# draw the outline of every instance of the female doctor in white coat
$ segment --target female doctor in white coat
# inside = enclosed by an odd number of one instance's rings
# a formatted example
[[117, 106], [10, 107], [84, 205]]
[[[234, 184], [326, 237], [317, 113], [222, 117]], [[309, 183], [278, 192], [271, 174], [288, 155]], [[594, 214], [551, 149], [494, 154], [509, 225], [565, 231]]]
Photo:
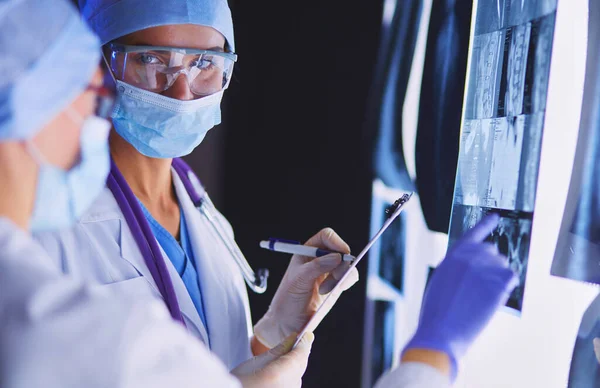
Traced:
[[[263, 292], [266, 286], [266, 273], [252, 271], [235, 243], [230, 225], [215, 209], [192, 172], [179, 157], [189, 154], [203, 139], [207, 131], [220, 122], [220, 100], [229, 83], [236, 58], [231, 14], [225, 0], [82, 0], [79, 5], [83, 15], [100, 38], [111, 77], [116, 84], [117, 98], [110, 141], [112, 164], [107, 186], [98, 199], [73, 228], [36, 234], [38, 240], [66, 273], [76, 274], [125, 294], [148, 295], [163, 299], [173, 317], [199, 338], [231, 369], [248, 359], [277, 345], [294, 332], [299, 332], [336, 281], [347, 268], [338, 253], [314, 259], [294, 255], [266, 315], [252, 328], [245, 281], [255, 292]], [[310, 245], [348, 253], [349, 246], [330, 229], [324, 229], [306, 242]], [[345, 290], [358, 280], [358, 272], [354, 270], [344, 286]]]
[[103, 190], [109, 170], [109, 153], [107, 140], [110, 123], [93, 112], [101, 115], [111, 93], [103, 88], [100, 67], [100, 42], [81, 19], [75, 8], [65, 0], [0, 0], [0, 232], [0, 388], [159, 387], [217, 386], [222, 387], [270, 387], [297, 386], [306, 367], [312, 335], [308, 335], [295, 350], [289, 351], [289, 346], [280, 346], [241, 365], [233, 371], [235, 376], [199, 341], [172, 320], [162, 302], [148, 296], [123, 294], [109, 288], [87, 284], [76, 275], [64, 275], [42, 248], [31, 237], [30, 233], [70, 227]]

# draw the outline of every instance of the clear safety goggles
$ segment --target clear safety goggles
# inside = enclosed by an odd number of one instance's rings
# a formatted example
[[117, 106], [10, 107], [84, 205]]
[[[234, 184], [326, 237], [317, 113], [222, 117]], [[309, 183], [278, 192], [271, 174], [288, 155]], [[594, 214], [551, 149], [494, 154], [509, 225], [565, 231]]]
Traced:
[[205, 50], [166, 47], [158, 46], [137, 46], [109, 43], [110, 55], [108, 60], [111, 73], [116, 79], [142, 89], [156, 93], [160, 93], [170, 88], [182, 74], [186, 77], [190, 89], [193, 94], [199, 96], [207, 96], [223, 90], [229, 83], [237, 57], [234, 53]]

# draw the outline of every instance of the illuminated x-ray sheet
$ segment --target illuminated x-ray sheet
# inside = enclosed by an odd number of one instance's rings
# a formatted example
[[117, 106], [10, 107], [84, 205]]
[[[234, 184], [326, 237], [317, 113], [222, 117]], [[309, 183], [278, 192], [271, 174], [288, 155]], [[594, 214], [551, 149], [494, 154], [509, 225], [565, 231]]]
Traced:
[[586, 77], [585, 81], [583, 103], [575, 161], [573, 166], [568, 196], [551, 272], [554, 275], [591, 283], [600, 284], [600, 63], [598, 59], [600, 52], [600, 27], [597, 22], [600, 15], [600, 3], [594, 2], [590, 7]]
[[461, 141], [450, 230], [450, 245], [486, 214], [493, 212], [501, 214], [500, 224], [490, 238], [509, 259], [511, 267], [519, 274], [520, 284], [511, 296], [507, 306], [521, 312], [525, 286], [529, 249], [543, 131], [556, 7], [556, 0], [502, 0], [480, 0], [477, 7], [475, 34], [472, 41], [471, 64], [462, 126]]
[[529, 212], [533, 211], [543, 123], [543, 113], [530, 115], [478, 120], [467, 120], [463, 127], [459, 162], [460, 168], [457, 177], [454, 203], [459, 204]]

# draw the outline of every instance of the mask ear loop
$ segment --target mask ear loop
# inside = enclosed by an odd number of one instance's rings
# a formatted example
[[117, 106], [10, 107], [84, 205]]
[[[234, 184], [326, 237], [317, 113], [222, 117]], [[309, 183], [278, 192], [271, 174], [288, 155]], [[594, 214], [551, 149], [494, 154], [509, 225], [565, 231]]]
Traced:
[[48, 165], [49, 164], [44, 156], [37, 146], [35, 145], [31, 139], [27, 139], [25, 142], [25, 147], [27, 151], [38, 166]]
[[84, 117], [77, 111], [71, 106], [68, 106], [66, 110], [65, 109], [65, 113], [75, 124], [82, 125], [85, 121]]

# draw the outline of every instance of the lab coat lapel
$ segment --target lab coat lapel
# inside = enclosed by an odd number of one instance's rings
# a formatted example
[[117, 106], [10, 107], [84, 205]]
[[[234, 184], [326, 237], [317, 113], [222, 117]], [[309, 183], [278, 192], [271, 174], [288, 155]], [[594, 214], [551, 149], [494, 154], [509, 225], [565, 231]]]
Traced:
[[[180, 309], [186, 319], [186, 323], [188, 330], [192, 331], [202, 339], [208, 345], [208, 333], [202, 322], [183, 281], [159, 244], [160, 249], [164, 259], [176, 294]], [[159, 296], [161, 294], [144, 259], [129, 227], [123, 216], [121, 219], [121, 253], [122, 257], [135, 267], [138, 272], [148, 280]]]
[[173, 173], [175, 186], [185, 217], [191, 238], [191, 242], [199, 278], [211, 341], [211, 350], [217, 354], [221, 359], [225, 357], [231, 359], [223, 360], [227, 365], [240, 361], [232, 359], [238, 357], [232, 353], [232, 349], [236, 348], [236, 344], [231, 343], [232, 339], [237, 341], [235, 334], [240, 324], [246, 325], [236, 317], [231, 316], [230, 312], [243, 311], [244, 307], [238, 305], [243, 303], [240, 297], [240, 293], [233, 281], [236, 268], [232, 268], [228, 263], [230, 260], [227, 256], [222, 245], [214, 231], [203, 219], [202, 215], [192, 202], [177, 174]]

